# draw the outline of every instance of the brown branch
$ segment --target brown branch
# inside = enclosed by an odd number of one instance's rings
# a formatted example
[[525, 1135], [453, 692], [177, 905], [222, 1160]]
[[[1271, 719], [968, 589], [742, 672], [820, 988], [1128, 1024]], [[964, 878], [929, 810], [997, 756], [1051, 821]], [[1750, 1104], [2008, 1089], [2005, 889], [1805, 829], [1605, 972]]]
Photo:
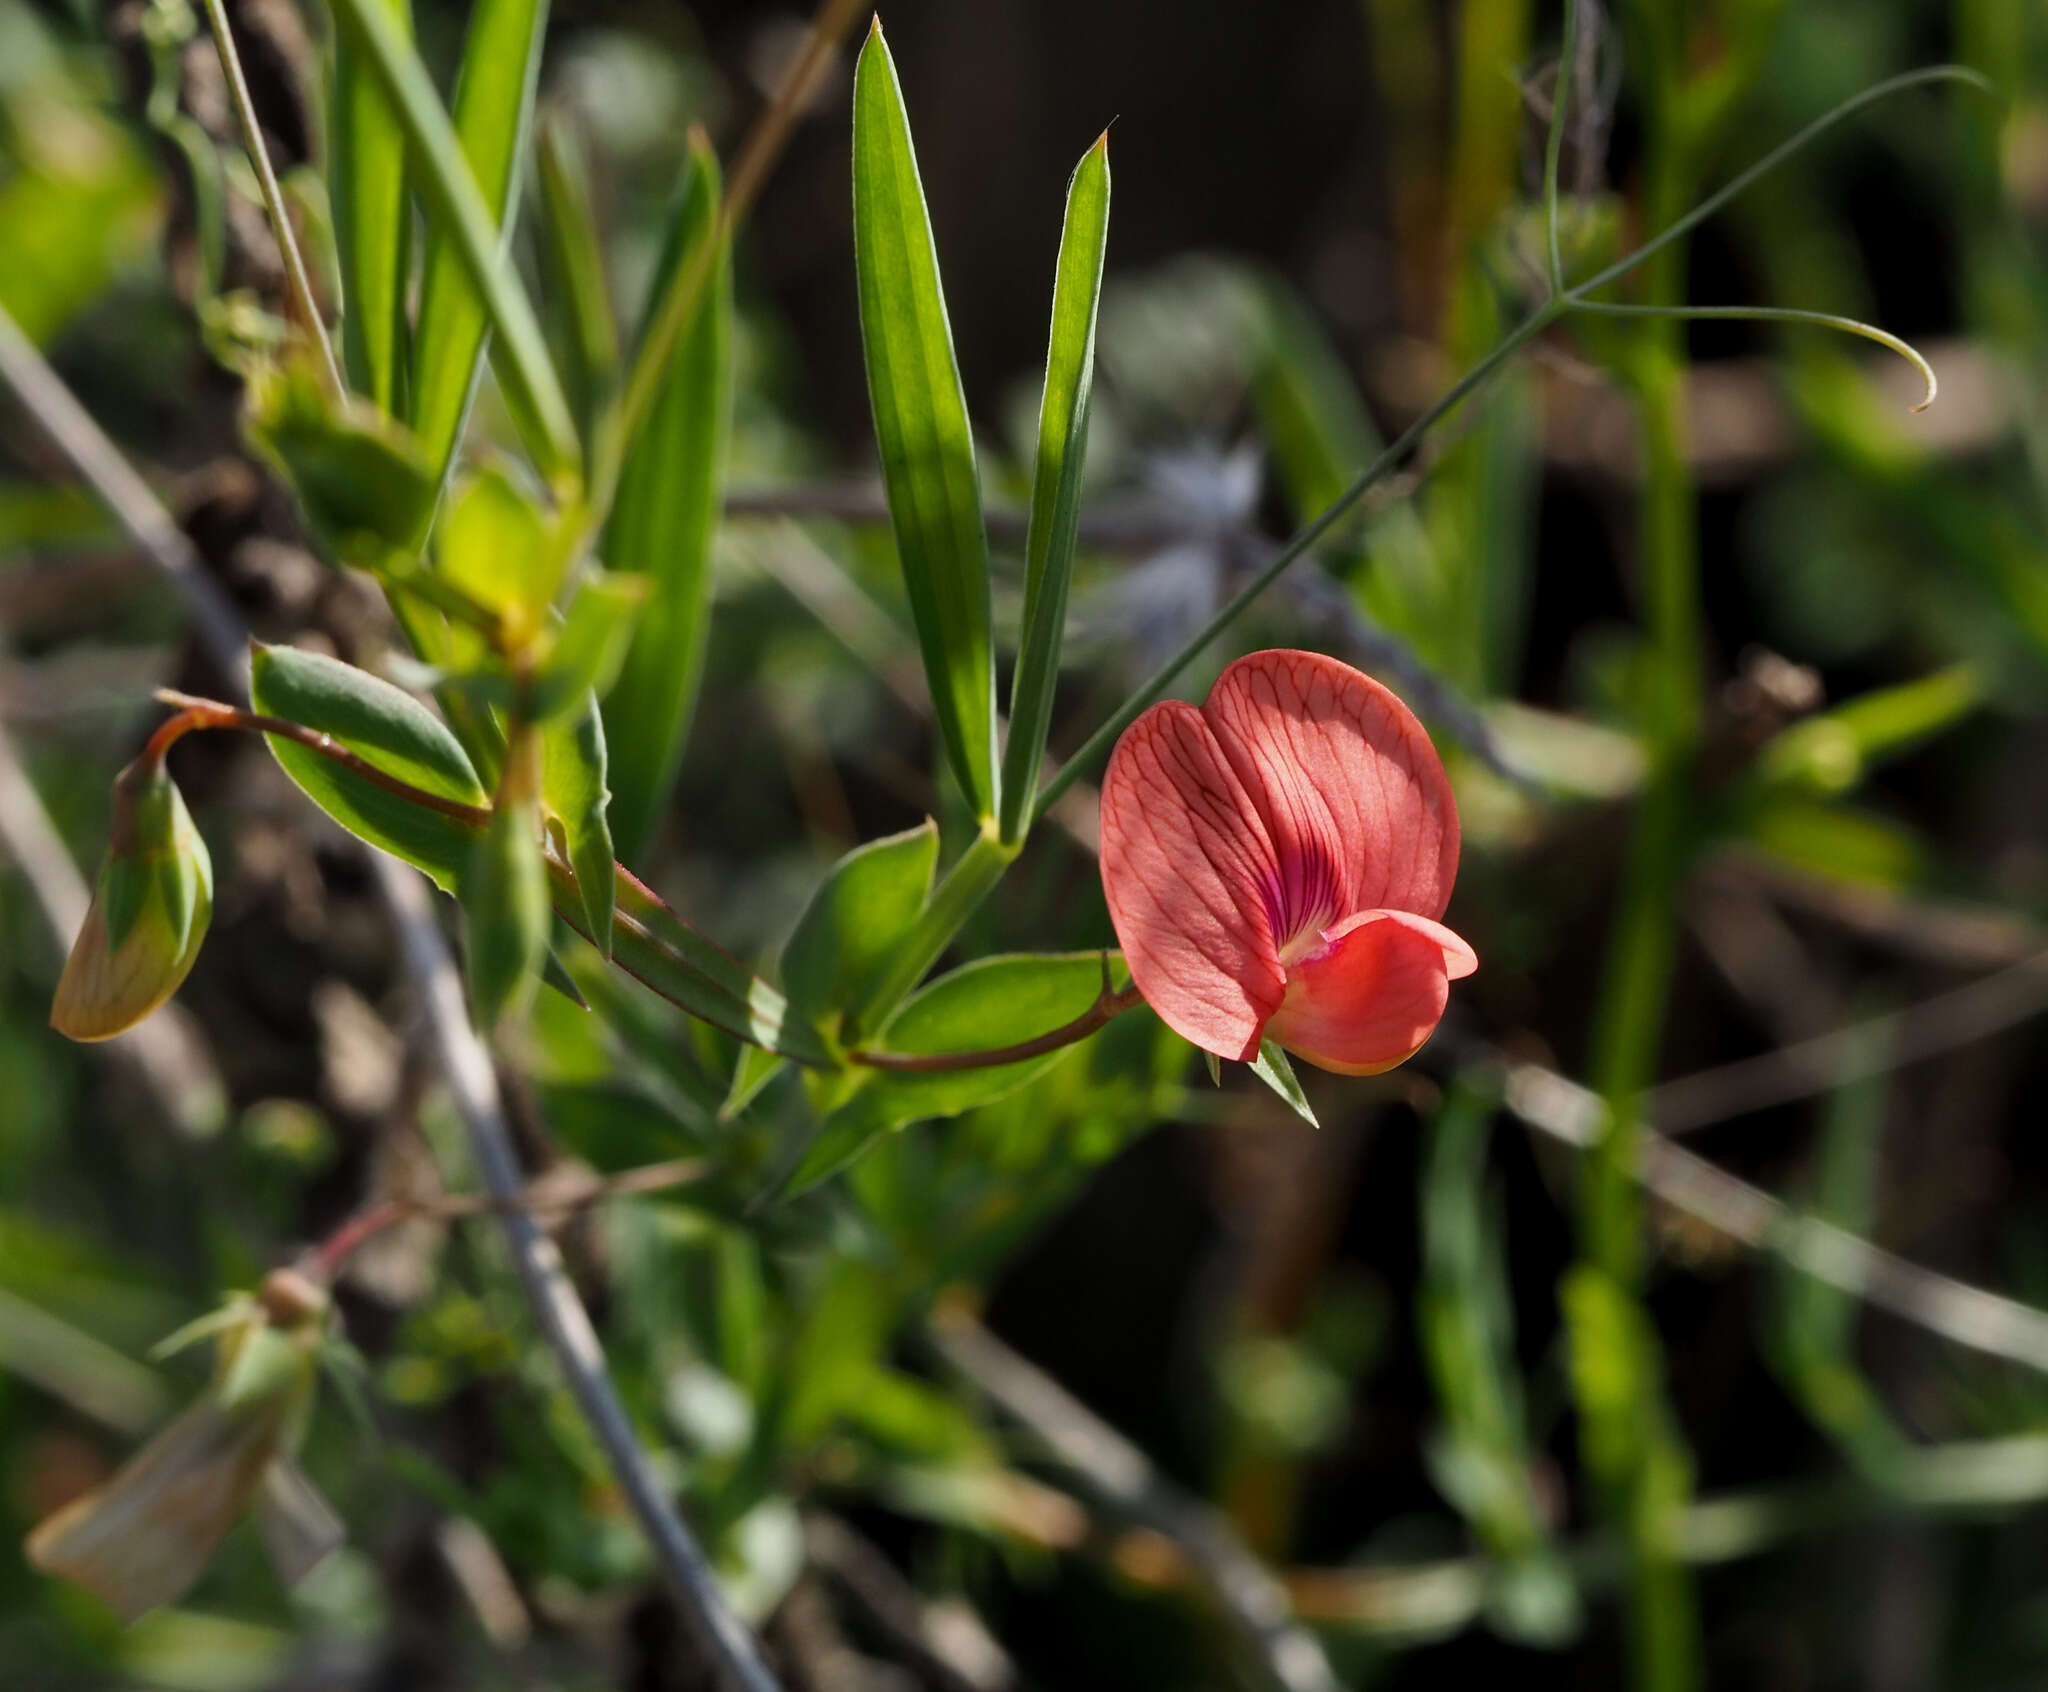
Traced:
[[1078, 1017], [1042, 1035], [1004, 1047], [986, 1050], [937, 1054], [918, 1054], [859, 1049], [845, 1053], [848, 1063], [889, 1071], [908, 1073], [939, 1073], [991, 1068], [1027, 1060], [1086, 1039], [1117, 1016], [1144, 1003], [1143, 996], [1134, 986], [1117, 993], [1105, 988], [1092, 1005]]
[[557, 1216], [618, 1196], [664, 1190], [696, 1181], [708, 1172], [699, 1159], [674, 1159], [625, 1170], [609, 1176], [584, 1175], [572, 1185], [546, 1176], [508, 1193], [461, 1194], [418, 1200], [394, 1198], [377, 1202], [349, 1216], [301, 1260], [299, 1270], [322, 1284], [330, 1283], [344, 1262], [366, 1243], [392, 1227], [413, 1220], [447, 1221], [518, 1212], [535, 1216]]

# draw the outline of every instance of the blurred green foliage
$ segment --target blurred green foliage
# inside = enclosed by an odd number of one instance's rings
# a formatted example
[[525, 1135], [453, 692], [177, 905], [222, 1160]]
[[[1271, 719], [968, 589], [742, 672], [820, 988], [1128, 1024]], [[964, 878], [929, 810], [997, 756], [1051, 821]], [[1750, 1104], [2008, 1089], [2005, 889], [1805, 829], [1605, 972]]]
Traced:
[[[812, 1079], [642, 991], [542, 914], [519, 874], [522, 974], [551, 944], [589, 1011], [542, 993], [512, 1043], [535, 1167], [572, 1160], [602, 1173], [703, 1159], [688, 1187], [615, 1201], [569, 1221], [562, 1242], [660, 1475], [703, 1535], [737, 1605], [788, 1641], [807, 1511], [869, 1528], [926, 1594], [966, 1597], [993, 1621], [1029, 1684], [1226, 1686], [1247, 1674], [1183, 1580], [1107, 1514], [1096, 1525], [973, 1387], [920, 1341], [942, 1299], [985, 1300], [998, 1328], [1037, 1336], [1185, 1483], [1212, 1491], [1359, 1686], [1448, 1671], [1613, 1684], [1624, 1659], [1606, 1617], [1636, 1568], [1641, 1683], [1871, 1684], [1864, 1617], [1895, 1585], [1934, 1611], [1918, 1683], [2024, 1685], [2048, 1667], [2041, 1625], [2037, 1382], [1859, 1321], [1860, 1308], [1783, 1266], [1737, 1274], [1679, 1222], [1641, 1214], [1625, 1136], [1600, 1166], [1537, 1161], [1495, 1133], [1498, 1075], [1453, 1053], [1403, 1094], [1311, 1078], [1296, 1096], [1321, 1133], [1238, 1083], [1212, 1091], [1174, 1037], [1129, 1015], [1077, 1050], [978, 1072]], [[1575, 90], [1562, 223], [1568, 274], [1611, 259], [1805, 122], [1926, 54], [1984, 70], [2005, 108], [1923, 92], [1832, 133], [1702, 233], [1639, 297], [1826, 307], [1929, 337], [1949, 397], [1924, 419], [1862, 347], [1800, 330], [1582, 320], [1454, 415], [1425, 477], [1343, 527], [1250, 620], [1255, 638], [1328, 648], [1401, 683], [1440, 732], [1467, 818], [1461, 930], [1476, 935], [1471, 1021], [1517, 1053], [1592, 1072], [1626, 1123], [1637, 1090], [1672, 1068], [1788, 1041], [1925, 979], [1850, 922], [1737, 933], [1689, 902], [1716, 875], [1931, 929], [1966, 901], [1975, 920], [2035, 935], [2048, 886], [2037, 771], [2048, 590], [2048, 21], [2009, 0], [1619, 6]], [[978, 395], [922, 470], [957, 483], [943, 553], [910, 587], [885, 527], [794, 517], [715, 522], [721, 458], [728, 487], [822, 484], [849, 451], [813, 410], [806, 345], [773, 259], [740, 249], [676, 344], [644, 441], [690, 458], [676, 477], [628, 441], [606, 562], [659, 594], [635, 641], [628, 855], [733, 955], [681, 965], [724, 1021], [759, 969], [787, 991], [806, 1039], [866, 1032], [900, 1055], [1023, 1039], [1094, 1002], [1111, 940], [1086, 852], [1043, 825], [936, 921], [934, 867], [971, 856], [995, 801], [991, 742], [1000, 667], [1019, 651], [1030, 585], [1022, 537], [997, 537], [979, 610], [982, 508], [1015, 512], [1032, 496], [1030, 428]], [[510, 696], [449, 685], [476, 658], [467, 609], [447, 588], [527, 623], [568, 676], [533, 713], [583, 737], [550, 750], [545, 797], [575, 853], [576, 903], [557, 902], [602, 940], [610, 848], [577, 836], [608, 777], [589, 692], [604, 693], [632, 612], [587, 587], [558, 625], [548, 610], [573, 548], [512, 462], [522, 441], [559, 480], [685, 267], [708, 236], [697, 181], [753, 75], [717, 30], [563, 18], [542, 52], [544, 7], [478, 7], [468, 35], [438, 6], [417, 19], [427, 63], [461, 67], [452, 130], [343, 65], [351, 110], [307, 119], [357, 174], [333, 197], [346, 363], [387, 414], [341, 412], [289, 375], [249, 395], [250, 437], [289, 476], [306, 536], [330, 559], [382, 573], [415, 651], [400, 679], [437, 690], [454, 736], [352, 683], [290, 712], [359, 746], [376, 715], [435, 790], [472, 804], [497, 788]], [[347, 1215], [365, 1191], [472, 1190], [462, 1138], [405, 1031], [404, 996], [360, 884], [304, 807], [227, 754], [190, 765], [193, 809], [223, 868], [214, 948], [184, 995], [233, 1105], [225, 1133], [184, 1138], [138, 1074], [55, 1039], [43, 1026], [60, 962], [24, 879], [0, 878], [0, 1516], [20, 1531], [107, 1470], [200, 1383], [198, 1365], [138, 1359], [182, 1323]], [[1279, 251], [1119, 264], [1115, 232], [1054, 749], [1074, 744], [1241, 584], [1270, 528], [1313, 518], [1431, 397], [1544, 292], [1533, 161], [1540, 155], [1556, 9], [1366, 0], [1345, 101], [1379, 115], [1375, 276], [1390, 303], [1365, 327], [1331, 317], [1332, 287]], [[489, 1226], [418, 1221], [366, 1254], [343, 1315], [368, 1360], [367, 1428], [325, 1393], [304, 1456], [352, 1544], [288, 1595], [245, 1529], [183, 1605], [122, 1631], [83, 1597], [0, 1556], [0, 1683], [233, 1688], [665, 1683], [651, 1567], [600, 1451], [537, 1345]], [[291, 521], [208, 470], [245, 467], [232, 432], [239, 399], [208, 358], [248, 369], [286, 321], [245, 166], [219, 113], [185, 85], [210, 50], [174, 0], [135, 8], [137, 33], [0, 0], [0, 302], [162, 478], [265, 633], [316, 637], [371, 666], [388, 643], [340, 577], [299, 551]], [[1858, 1081], [1722, 1151], [1817, 1216], [2046, 1300], [2038, 1171], [2022, 1137], [2039, 1066], [2024, 1049], [1942, 1081]], [[112, 548], [105, 525], [10, 420], [0, 488], [1, 704], [72, 856], [90, 862], [106, 829], [105, 783], [146, 723], [142, 684], [180, 675], [176, 622], [159, 588], [83, 574]], [[539, 101], [568, 140], [543, 155], [510, 277], [537, 289], [536, 329], [480, 375], [479, 253], [391, 199], [388, 172], [409, 145], [459, 199], [453, 147], [482, 166], [484, 211], [519, 207], [505, 117]], [[364, 825], [453, 885], [469, 847], [460, 830]], [[1837, 1569], [1839, 1540], [1799, 1537], [1890, 1517], [1895, 1566]], [[324, 85], [317, 46], [267, 73], [268, 123]], [[934, 273], [916, 330], [932, 382], [977, 303], [949, 330]], [[417, 253], [425, 267], [416, 333], [387, 337], [403, 287], [364, 287]], [[1087, 517], [1125, 508], [1179, 525], [1146, 552]], [[937, 721], [920, 677], [920, 634], [962, 671]], [[957, 567], [965, 642], [932, 637], [938, 572]], [[1699, 1593], [1695, 1644], [1679, 1565], [1755, 1557]], [[858, 341], [850, 225], [835, 294], [839, 339]], [[405, 582], [438, 500], [440, 590]], [[929, 252], [907, 130], [893, 190]], [[955, 966], [907, 999], [897, 944]], [[550, 346], [566, 374], [559, 418], [534, 365]], [[444, 485], [463, 416], [480, 470]], [[295, 780], [338, 786], [332, 766], [280, 752]], [[318, 250], [318, 172], [292, 174]], [[813, 119], [843, 150], [846, 86]], [[1057, 202], [1017, 208], [1056, 250]]]

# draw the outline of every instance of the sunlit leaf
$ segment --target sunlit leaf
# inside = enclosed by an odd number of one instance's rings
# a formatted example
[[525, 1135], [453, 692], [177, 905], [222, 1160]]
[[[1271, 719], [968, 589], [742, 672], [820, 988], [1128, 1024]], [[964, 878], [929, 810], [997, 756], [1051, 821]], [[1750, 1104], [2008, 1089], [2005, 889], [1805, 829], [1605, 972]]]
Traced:
[[[1101, 952], [1054, 955], [998, 955], [964, 965], [907, 999], [876, 1040], [875, 1049], [897, 1054], [926, 1055], [992, 1051], [1037, 1038], [1079, 1018], [1094, 1005], [1104, 986]], [[1001, 1097], [1036, 1078], [1075, 1050], [1065, 1046], [1049, 1053], [993, 1067], [917, 1073], [875, 1068], [846, 1102], [836, 1107], [786, 1185], [786, 1192], [800, 1192], [837, 1172], [886, 1132], [926, 1118], [951, 1116]]]
[[[257, 645], [252, 652], [252, 696], [257, 710], [323, 732], [376, 768], [412, 786], [465, 806], [483, 806], [489, 800], [459, 743], [435, 715], [402, 689], [335, 659], [290, 648]], [[351, 833], [423, 869], [447, 890], [455, 890], [469, 857], [475, 829], [385, 790], [371, 780], [285, 738], [272, 735], [269, 744], [287, 774], [319, 806]]]
[[581, 465], [577, 434], [530, 302], [504, 250], [500, 224], [510, 213], [546, 10], [539, 0], [485, 0], [474, 13], [457, 101], [462, 123], [452, 125], [423, 65], [383, 0], [335, 0], [331, 10], [338, 30], [377, 79], [407, 135], [413, 183], [428, 208], [430, 231], [414, 355], [413, 422], [436, 472], [451, 458], [466, 410], [485, 324], [499, 337], [499, 376], [515, 414], [530, 420], [542, 438], [532, 443], [550, 476], [572, 476]]
[[598, 711], [598, 702], [613, 689], [647, 596], [647, 580], [640, 576], [610, 575], [587, 578], [577, 590], [565, 617], [554, 631], [546, 655], [534, 679], [532, 709], [536, 717], [546, 719], [567, 711]]
[[854, 229], [861, 326], [875, 427], [895, 536], [939, 728], [956, 775], [979, 817], [993, 818], [998, 800], [989, 564], [973, 441], [909, 126], [892, 61], [877, 22], [857, 63], [854, 109]]
[[[343, 358], [351, 387], [389, 415], [402, 415], [410, 357], [410, 330], [407, 316], [412, 213], [405, 171], [405, 134], [376, 79], [365, 68], [345, 38], [335, 44], [330, 112], [330, 195], [343, 297], [342, 336]], [[401, 27], [410, 29], [410, 0], [386, 0]]]
[[455, 493], [438, 532], [436, 554], [439, 571], [453, 586], [506, 619], [508, 645], [521, 647], [543, 626], [546, 613], [572, 562], [574, 537], [569, 525], [548, 514], [501, 469], [491, 466], [467, 480]]
[[1096, 321], [1107, 236], [1110, 189], [1106, 131], [1077, 165], [1070, 185], [1055, 287], [1026, 550], [1026, 576], [1021, 645], [1013, 682], [1010, 726], [1002, 773], [1002, 834], [1007, 840], [1021, 839], [1035, 788], [1057, 680], [1080, 509], [1092, 390]]
[[861, 845], [839, 860], [809, 901], [782, 954], [782, 980], [794, 1007], [814, 1018], [862, 1005], [878, 975], [926, 905], [940, 844], [936, 824], [929, 819], [914, 830]]

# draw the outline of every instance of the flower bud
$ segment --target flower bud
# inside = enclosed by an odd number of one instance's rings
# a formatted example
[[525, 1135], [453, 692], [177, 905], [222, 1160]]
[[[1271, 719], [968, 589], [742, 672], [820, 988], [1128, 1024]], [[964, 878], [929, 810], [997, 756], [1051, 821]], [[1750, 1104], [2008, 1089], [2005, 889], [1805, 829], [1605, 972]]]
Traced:
[[92, 902], [57, 987], [50, 1020], [56, 1030], [80, 1041], [103, 1040], [123, 1032], [164, 1002], [180, 985], [195, 960], [210, 920], [213, 890], [210, 856], [158, 754], [147, 751], [117, 777], [109, 843]]
[[252, 1510], [281, 1575], [290, 1582], [309, 1572], [342, 1538], [341, 1524], [291, 1459], [311, 1407], [325, 1303], [301, 1301], [298, 1287], [278, 1285], [274, 1276], [260, 1299], [239, 1297], [186, 1332], [215, 1334], [216, 1370], [208, 1389], [102, 1486], [58, 1511], [29, 1534], [25, 1551], [33, 1567], [77, 1582], [129, 1621], [182, 1597], [198, 1579], [231, 1527], [245, 1510]]

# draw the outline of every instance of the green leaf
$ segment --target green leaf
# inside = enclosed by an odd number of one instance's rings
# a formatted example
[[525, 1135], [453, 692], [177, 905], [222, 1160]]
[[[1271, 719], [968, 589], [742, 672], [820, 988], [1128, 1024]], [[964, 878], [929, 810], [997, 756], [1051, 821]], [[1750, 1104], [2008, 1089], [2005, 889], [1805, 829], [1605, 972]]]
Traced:
[[[733, 295], [729, 252], [722, 251], [689, 320], [683, 325], [645, 425], [627, 446], [616, 496], [602, 544], [602, 560], [611, 570], [645, 573], [654, 584], [605, 712], [614, 761], [614, 824], [626, 857], [638, 858], [674, 784], [698, 691], [711, 607], [711, 549], [719, 517], [732, 405]], [[695, 139], [649, 296], [649, 320], [675, 276], [692, 264], [717, 234], [719, 183], [716, 159], [700, 136]]]
[[474, 13], [457, 95], [460, 140], [423, 65], [383, 0], [332, 0], [337, 33], [373, 72], [406, 131], [414, 182], [427, 206], [430, 224], [412, 382], [413, 422], [438, 473], [451, 460], [463, 421], [486, 322], [499, 338], [500, 378], [514, 412], [538, 427], [537, 458], [552, 480], [575, 475], [581, 463], [578, 437], [532, 307], [505, 250], [499, 226], [517, 204], [513, 190], [546, 15], [540, 0], [481, 0]]
[[[1854, 1342], [1860, 1305], [1854, 1296], [1817, 1278], [1789, 1251], [1778, 1253], [1766, 1308], [1764, 1355], [1808, 1417], [1871, 1482], [1895, 1486], [1907, 1442], [1856, 1359]], [[1878, 1165], [1886, 1114], [1883, 1041], [1866, 1033], [1851, 1042], [1839, 1068], [1842, 1076], [1825, 1114], [1810, 1202], [1794, 1228], [1834, 1229], [1858, 1237], [1870, 1236]]]
[[1312, 1127], [1320, 1126], [1283, 1049], [1271, 1039], [1261, 1041], [1259, 1056], [1251, 1064], [1252, 1071]]
[[[459, 743], [437, 717], [403, 690], [335, 659], [294, 649], [256, 645], [252, 653], [252, 699], [257, 710], [327, 734], [367, 763], [407, 784], [465, 805], [484, 806], [489, 799]], [[281, 766], [306, 795], [351, 833], [429, 873], [443, 888], [454, 891], [467, 864], [476, 830], [464, 823], [396, 796], [365, 777], [287, 739], [272, 734], [269, 743]]]
[[[1255, 290], [1257, 362], [1250, 395], [1281, 488], [1297, 522], [1306, 522], [1341, 499], [1360, 467], [1374, 460], [1385, 446], [1342, 356], [1304, 302], [1277, 279], [1267, 279]], [[1413, 501], [1399, 501], [1364, 520], [1358, 537], [1334, 543], [1327, 552], [1335, 572], [1354, 579], [1375, 619], [1417, 641], [1430, 634], [1429, 610], [1440, 602], [1441, 569], [1428, 534]]]
[[897, 1304], [878, 1269], [856, 1257], [841, 1257], [806, 1302], [805, 1313], [779, 1373], [789, 1385], [771, 1420], [784, 1450], [798, 1453], [815, 1441], [867, 1388], [890, 1332]]
[[435, 551], [440, 574], [474, 601], [502, 614], [508, 621], [508, 643], [517, 647], [538, 631], [572, 561], [573, 531], [546, 513], [501, 470], [493, 465], [473, 476], [457, 491], [441, 524]]
[[1026, 829], [1056, 688], [1080, 508], [1090, 409], [1097, 315], [1108, 223], [1110, 188], [1106, 130], [1077, 166], [1070, 185], [1057, 271], [1026, 550], [1026, 576], [1021, 645], [1012, 687], [1010, 728], [1002, 774], [1002, 837], [1018, 842]]
[[1771, 854], [1833, 880], [1896, 889], [1919, 881], [1926, 872], [1929, 852], [1923, 839], [1905, 822], [1843, 804], [1825, 804], [1790, 794], [1769, 797], [1750, 817], [1745, 832], [1747, 838]]
[[930, 818], [914, 830], [861, 845], [840, 859], [811, 898], [783, 950], [781, 977], [793, 1007], [816, 1020], [859, 1006], [924, 909], [931, 887], [940, 843], [936, 824]]
[[365, 401], [335, 399], [307, 369], [269, 369], [251, 379], [247, 387], [243, 430], [252, 448], [274, 466], [293, 493], [316, 545], [330, 560], [380, 572], [396, 554], [410, 552], [431, 513], [437, 492], [437, 480], [410, 433]]
[[589, 938], [603, 955], [611, 956], [615, 892], [614, 851], [606, 814], [608, 800], [606, 747], [602, 722], [593, 697], [579, 714], [553, 719], [543, 730], [543, 810], [553, 829], [559, 829], [563, 847], [576, 873]]
[[[782, 995], [693, 929], [623, 867], [614, 865], [613, 960], [621, 969], [679, 1008], [744, 1040], [810, 1065], [828, 1066], [834, 1061], [816, 1033], [791, 1013]], [[573, 929], [591, 939], [580, 881], [569, 865], [549, 863], [555, 912]]]
[[548, 879], [539, 839], [539, 818], [536, 806], [529, 802], [500, 805], [477, 838], [461, 891], [468, 938], [467, 973], [472, 1012], [484, 1030], [523, 1013], [530, 1002], [548, 951]]
[[1803, 719], [1778, 734], [1757, 754], [1756, 775], [1763, 784], [1831, 797], [1848, 792], [1861, 781], [1871, 761], [1904, 751], [1960, 721], [1983, 701], [1983, 680], [1969, 665], [1957, 665], [1908, 683], [1867, 693], [1830, 711]]
[[892, 522], [939, 727], [956, 774], [979, 818], [997, 814], [997, 784], [989, 563], [973, 443], [906, 113], [878, 19], [857, 65], [854, 107], [854, 225], [860, 316], [874, 420]]
[[619, 354], [618, 330], [606, 277], [603, 251], [583, 160], [566, 122], [545, 118], [538, 127], [537, 172], [540, 189], [540, 245], [548, 282], [545, 301], [559, 329], [570, 393], [580, 423], [588, 434], [616, 379]]
[[[993, 1050], [1028, 1041], [1075, 1020], [1094, 1006], [1103, 986], [1102, 953], [1000, 955], [976, 960], [944, 976], [904, 1002], [875, 1045], [878, 1050], [904, 1054], [931, 1055]], [[858, 1090], [827, 1117], [821, 1131], [784, 1186], [785, 1195], [800, 1192], [838, 1172], [887, 1132], [930, 1117], [949, 1117], [1002, 1097], [1042, 1075], [1076, 1048], [1067, 1047], [1018, 1062], [985, 1068], [919, 1073], [870, 1069]]]
[[[351, 387], [389, 415], [402, 414], [409, 357], [407, 306], [411, 211], [405, 171], [405, 135], [380, 86], [345, 39], [336, 41], [333, 64], [330, 191], [343, 299], [342, 337], [344, 362]], [[410, 0], [384, 0], [402, 29], [410, 30]]]
[[568, 608], [535, 678], [534, 715], [546, 720], [579, 701], [587, 701], [591, 712], [614, 685], [648, 591], [645, 577], [618, 575], [586, 579]]

